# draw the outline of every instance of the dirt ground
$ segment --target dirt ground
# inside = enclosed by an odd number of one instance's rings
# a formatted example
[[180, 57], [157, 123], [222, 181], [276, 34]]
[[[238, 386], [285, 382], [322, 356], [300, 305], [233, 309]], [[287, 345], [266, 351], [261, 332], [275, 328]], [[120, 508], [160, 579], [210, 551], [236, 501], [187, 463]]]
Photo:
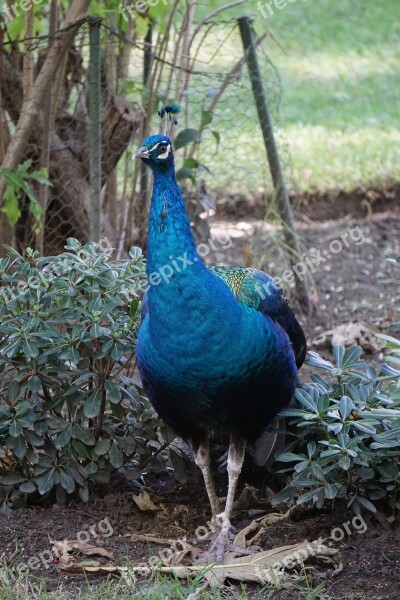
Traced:
[[[114, 554], [117, 564], [143, 561], [160, 552], [160, 546], [147, 543], [130, 541], [126, 534], [133, 533], [147, 534], [177, 540], [195, 541], [194, 533], [197, 527], [203, 526], [209, 517], [209, 507], [200, 481], [191, 482], [161, 495], [161, 510], [156, 512], [141, 512], [136, 506], [127, 490], [120, 492], [113, 491], [100, 498], [94, 498], [86, 505], [73, 502], [66, 508], [54, 507], [50, 509], [36, 507], [20, 510], [8, 519], [0, 517], [0, 551], [10, 557], [18, 546], [19, 551], [13, 562], [15, 567], [35, 556], [40, 560], [40, 567], [30, 572], [34, 578], [44, 578], [48, 591], [55, 590], [61, 581], [67, 589], [84, 586], [84, 579], [81, 575], [60, 574], [59, 566], [49, 561], [51, 544], [49, 540], [77, 539], [106, 548]], [[345, 534], [335, 533], [335, 537], [339, 538], [344, 535], [343, 540], [334, 542], [334, 547], [340, 550], [343, 571], [335, 576], [332, 569], [319, 563], [314, 564], [309, 573], [309, 578], [314, 587], [323, 582], [325, 592], [332, 598], [341, 598], [347, 600], [371, 600], [398, 599], [400, 590], [400, 540], [398, 530], [385, 531], [372, 517], [365, 516], [365, 527], [357, 529], [352, 526], [353, 513], [330, 514], [313, 512], [296, 521], [283, 524], [270, 525], [260, 544], [265, 550], [306, 540], [318, 540], [320, 536], [327, 537], [337, 528], [341, 529]], [[276, 593], [276, 600], [298, 600], [299, 594], [292, 590], [284, 590]], [[234, 520], [235, 526], [240, 529], [251, 522], [246, 514], [240, 514]], [[342, 525], [347, 522], [350, 534], [345, 533]], [[98, 581], [99, 576], [88, 576], [90, 582]]]
[[[313, 274], [315, 289], [313, 297], [316, 313], [311, 317], [301, 316], [311, 348], [329, 354], [329, 341], [315, 348], [312, 340], [323, 338], [328, 329], [350, 321], [367, 321], [383, 331], [391, 321], [400, 321], [400, 273], [385, 260], [400, 255], [400, 198], [391, 192], [382, 197], [357, 195], [333, 201], [327, 198], [316, 203], [311, 200], [297, 208], [297, 229], [305, 239], [306, 253], [312, 253], [320, 249], [325, 260]], [[50, 545], [49, 540], [73, 539], [80, 531], [90, 531], [88, 543], [97, 543], [114, 552], [117, 558], [131, 561], [142, 560], [160, 548], [144, 543], [132, 542], [124, 535], [130, 532], [150, 534], [173, 539], [192, 538], [196, 527], [203, 525], [208, 517], [208, 505], [200, 477], [192, 478], [183, 486], [176, 485], [166, 473], [165, 480], [161, 478], [155, 491], [161, 495], [162, 509], [152, 513], [140, 511], [132, 500], [132, 488], [126, 485], [114, 490], [110, 488], [86, 504], [73, 501], [66, 507], [34, 507], [20, 510], [8, 518], [0, 515], [0, 554], [9, 559], [17, 549], [13, 565], [26, 561], [31, 557], [39, 557], [40, 565], [33, 574], [44, 579], [49, 590], [56, 589], [61, 577], [67, 587], [82, 584], [82, 576], [60, 574], [58, 565], [46, 562]], [[366, 517], [367, 530], [360, 534], [354, 528], [334, 545], [340, 549], [343, 571], [335, 577], [330, 569], [316, 564], [312, 577], [314, 586], [324, 580], [326, 592], [332, 597], [348, 600], [397, 599], [400, 595], [400, 538], [398, 529], [386, 530], [372, 517]], [[282, 259], [274, 244], [275, 229], [260, 218], [255, 207], [252, 217], [241, 215], [233, 217], [226, 208], [224, 215], [212, 218], [212, 235], [229, 232], [234, 245], [227, 251], [217, 249], [211, 260], [231, 264], [246, 264], [265, 269], [275, 276], [281, 271]], [[262, 542], [265, 549], [328, 535], [336, 527], [353, 518], [351, 514], [329, 514], [312, 512], [295, 522], [272, 525]], [[352, 241], [339, 252], [332, 254], [332, 240], [343, 240], [340, 236], [358, 226], [362, 232], [363, 244]], [[277, 600], [287, 600], [298, 597], [294, 591], [285, 590], [276, 594]], [[247, 514], [241, 514], [233, 521], [239, 529], [250, 520]], [[227, 481], [223, 474], [218, 482], [222, 492]], [[99, 527], [101, 521], [106, 535], [101, 537]], [[379, 359], [379, 352], [374, 352], [370, 357]], [[247, 477], [245, 473], [240, 484], [242, 488]]]

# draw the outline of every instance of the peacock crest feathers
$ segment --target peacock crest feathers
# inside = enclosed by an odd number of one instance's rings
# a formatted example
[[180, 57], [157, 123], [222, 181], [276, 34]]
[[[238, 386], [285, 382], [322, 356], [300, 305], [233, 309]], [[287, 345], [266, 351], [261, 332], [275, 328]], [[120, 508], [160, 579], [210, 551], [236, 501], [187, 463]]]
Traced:
[[177, 105], [171, 105], [164, 105], [158, 112], [160, 119], [160, 134], [170, 137], [174, 127], [178, 125], [178, 122], [175, 116], [181, 112], [181, 107]]

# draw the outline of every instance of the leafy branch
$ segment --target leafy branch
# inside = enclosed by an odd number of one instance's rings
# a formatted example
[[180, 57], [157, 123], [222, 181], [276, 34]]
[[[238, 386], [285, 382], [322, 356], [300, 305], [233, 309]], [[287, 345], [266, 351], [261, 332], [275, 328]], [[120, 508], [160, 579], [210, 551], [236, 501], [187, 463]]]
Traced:
[[34, 229], [37, 234], [41, 228], [41, 217], [43, 210], [36, 197], [32, 184], [34, 182], [51, 186], [51, 184], [47, 177], [47, 173], [45, 169], [41, 169], [36, 171], [29, 171], [32, 165], [32, 160], [28, 160], [21, 164], [14, 170], [5, 167], [0, 169], [0, 178], [3, 177], [6, 183], [4, 194], [4, 203], [0, 209], [6, 215], [10, 225], [14, 226], [17, 222], [21, 215], [20, 204], [21, 194], [25, 194], [29, 200], [29, 210], [34, 218]]

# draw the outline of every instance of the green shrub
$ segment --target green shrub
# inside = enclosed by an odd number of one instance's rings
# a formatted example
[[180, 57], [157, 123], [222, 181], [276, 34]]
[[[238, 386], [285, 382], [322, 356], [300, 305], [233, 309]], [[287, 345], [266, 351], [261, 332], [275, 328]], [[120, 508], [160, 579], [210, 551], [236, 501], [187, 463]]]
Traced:
[[300, 384], [295, 395], [299, 406], [283, 411], [296, 437], [276, 459], [281, 463], [292, 463], [290, 469], [281, 469], [281, 473], [290, 473], [286, 486], [274, 499], [274, 505], [282, 502], [302, 504], [308, 502], [321, 508], [335, 500], [342, 499], [358, 513], [363, 508], [375, 512], [378, 506], [387, 512], [389, 506], [392, 521], [400, 507], [400, 387], [400, 372], [386, 364], [381, 366], [379, 374], [371, 365], [360, 359], [361, 348], [357, 346], [346, 351], [342, 346], [335, 346], [333, 352], [336, 365], [321, 359], [316, 353], [310, 353], [307, 362], [310, 366], [324, 369], [327, 373], [326, 377], [316, 374], [311, 374], [311, 383]]
[[133, 247], [128, 260], [110, 261], [111, 250], [102, 251], [94, 242], [83, 246], [75, 239], [69, 239], [64, 254], [43, 258], [28, 248], [25, 257], [8, 247], [8, 257], [0, 260], [0, 492], [6, 505], [23, 501], [29, 494], [46, 495], [55, 489], [58, 502], [64, 502], [68, 494], [78, 491], [83, 501], [88, 499], [90, 482], [106, 484], [112, 472], [129, 462], [125, 469], [129, 477], [138, 477], [142, 466], [158, 443], [157, 432], [160, 422], [133, 377], [135, 345], [138, 326], [138, 294], [146, 285], [144, 263], [140, 250]]

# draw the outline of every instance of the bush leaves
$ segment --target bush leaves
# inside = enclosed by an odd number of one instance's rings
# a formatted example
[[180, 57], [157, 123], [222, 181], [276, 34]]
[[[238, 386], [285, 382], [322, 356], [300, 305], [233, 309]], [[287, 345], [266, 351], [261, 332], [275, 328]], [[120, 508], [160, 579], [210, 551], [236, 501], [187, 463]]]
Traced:
[[[23, 255], [8, 247], [8, 257], [0, 260], [0, 406], [0, 455], [12, 455], [12, 463], [0, 459], [0, 501], [10, 502], [7, 490], [11, 486], [15, 487], [12, 497], [16, 502], [19, 495], [46, 496], [53, 491], [58, 502], [65, 502], [68, 495], [78, 491], [82, 500], [88, 501], [90, 483], [108, 482], [111, 474], [129, 460], [140, 476], [140, 465], [151, 458], [152, 448], [160, 443], [155, 433], [159, 421], [142, 391], [133, 380], [132, 357], [134, 353], [139, 322], [139, 298], [145, 279], [145, 269], [141, 249], [131, 248], [129, 260], [111, 261], [112, 248], [104, 250], [92, 242], [82, 246], [78, 240], [69, 237], [65, 253], [52, 257], [41, 257], [29, 247]], [[136, 401], [122, 403], [124, 396]], [[9, 374], [9, 380], [1, 378], [3, 374]], [[14, 474], [7, 472], [9, 463]]]

